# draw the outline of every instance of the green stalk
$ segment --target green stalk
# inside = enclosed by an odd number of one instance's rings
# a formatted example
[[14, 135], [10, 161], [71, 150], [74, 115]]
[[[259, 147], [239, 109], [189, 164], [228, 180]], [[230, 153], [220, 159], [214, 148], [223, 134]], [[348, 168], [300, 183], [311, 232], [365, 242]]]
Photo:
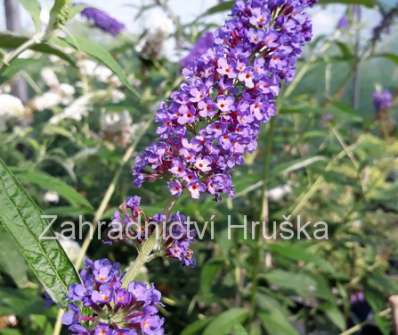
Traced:
[[[129, 283], [134, 280], [139, 273], [143, 266], [152, 259], [152, 252], [160, 246], [162, 235], [163, 232], [162, 227], [158, 227], [146, 241], [144, 242], [139, 250], [138, 255], [134, 262], [130, 266], [127, 270], [123, 282], [123, 287], [127, 288]], [[176, 198], [172, 198], [172, 199], [167, 205], [164, 210], [165, 217], [166, 224], [170, 216], [171, 212], [174, 207], [176, 203]]]
[[254, 257], [252, 278], [251, 299], [251, 318], [253, 319], [255, 315], [256, 309], [256, 297], [257, 291], [259, 270], [261, 261], [261, 254], [263, 239], [262, 241], [261, 234], [262, 226], [268, 224], [269, 220], [268, 190], [268, 184], [270, 173], [270, 166], [272, 153], [273, 139], [275, 121], [274, 117], [270, 122], [267, 136], [267, 140], [265, 152], [263, 175], [262, 195], [261, 210], [261, 224], [256, 227], [256, 244], [254, 252]]

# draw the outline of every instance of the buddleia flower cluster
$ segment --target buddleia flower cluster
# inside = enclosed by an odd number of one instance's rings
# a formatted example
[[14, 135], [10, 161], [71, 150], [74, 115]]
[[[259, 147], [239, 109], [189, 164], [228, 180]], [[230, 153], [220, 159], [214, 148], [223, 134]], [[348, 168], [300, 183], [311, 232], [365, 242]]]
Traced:
[[68, 299], [69, 303], [68, 309], [63, 318], [63, 322], [72, 334], [85, 335], [164, 335], [163, 327], [164, 321], [159, 315], [158, 308], [160, 304], [161, 294], [153, 285], [134, 281], [129, 283], [126, 288], [122, 286], [124, 274], [117, 263], [113, 263], [107, 259], [92, 261], [88, 260], [80, 274], [82, 280], [82, 284], [73, 284], [69, 289]]
[[137, 196], [132, 196], [127, 199], [114, 214], [107, 236], [107, 241], [110, 243], [117, 241], [130, 241], [139, 245], [158, 229], [163, 239], [163, 248], [166, 255], [171, 258], [179, 261], [186, 266], [191, 266], [195, 264], [195, 260], [191, 249], [191, 245], [195, 239], [196, 235], [195, 231], [186, 217], [180, 213], [176, 213], [167, 217], [164, 213], [159, 213], [152, 216], [147, 216], [141, 206], [141, 198]]
[[[184, 82], [160, 107], [156, 115], [158, 140], [137, 157], [133, 171], [135, 186], [140, 187], [146, 181], [153, 181], [161, 178], [165, 180], [173, 197], [179, 197], [186, 189], [195, 200], [205, 193], [211, 194], [217, 200], [224, 194], [234, 196], [234, 189], [231, 174], [233, 168], [244, 163], [245, 154], [256, 151], [260, 127], [276, 114], [276, 100], [283, 83], [291, 81], [294, 77], [296, 63], [305, 43], [311, 39], [312, 33], [311, 23], [304, 10], [314, 4], [315, 0], [237, 0], [229, 18], [223, 26], [211, 35], [207, 35], [195, 51], [195, 56], [187, 61], [183, 70]], [[163, 320], [157, 313], [161, 295], [153, 286], [137, 282], [130, 283], [127, 288], [122, 286], [123, 275], [118, 266], [107, 260], [88, 262], [81, 274], [83, 283], [71, 286], [69, 296], [70, 306], [63, 320], [73, 334], [101, 334], [158, 335], [164, 333]], [[193, 238], [187, 220], [182, 214], [169, 215], [168, 211], [147, 218], [141, 208], [139, 197], [130, 197], [116, 214], [111, 226], [118, 222], [126, 226], [137, 221], [139, 216], [144, 216], [144, 222], [152, 221], [159, 225], [164, 221], [169, 228], [162, 242], [165, 254], [180, 261], [185, 265], [191, 265], [195, 262], [190, 248]], [[139, 230], [126, 230], [134, 236], [138, 243], [146, 243], [147, 233], [141, 239]], [[94, 10], [84, 15], [94, 17]]]
[[[296, 63], [305, 43], [311, 39], [312, 29], [310, 18], [303, 12], [307, 7], [313, 4], [313, 0], [256, 0], [240, 1], [235, 3], [229, 20], [213, 34], [213, 40], [207, 51], [183, 69], [184, 83], [172, 93], [169, 100], [161, 104], [156, 116], [159, 140], [144, 151], [137, 159], [133, 171], [135, 184], [138, 188], [146, 181], [152, 181], [161, 178], [167, 178], [171, 195], [180, 196], [184, 189], [188, 189], [192, 197], [196, 199], [203, 193], [209, 193], [217, 199], [224, 193], [231, 197], [235, 194], [230, 172], [233, 168], [244, 163], [245, 154], [255, 151], [261, 125], [277, 113], [275, 105], [282, 83], [291, 81], [294, 77]], [[206, 41], [212, 41], [207, 35]]]
[[117, 36], [125, 29], [125, 25], [121, 22], [104, 11], [94, 7], [87, 7], [81, 11], [81, 15], [91, 22], [94, 26], [107, 33], [113, 36]]

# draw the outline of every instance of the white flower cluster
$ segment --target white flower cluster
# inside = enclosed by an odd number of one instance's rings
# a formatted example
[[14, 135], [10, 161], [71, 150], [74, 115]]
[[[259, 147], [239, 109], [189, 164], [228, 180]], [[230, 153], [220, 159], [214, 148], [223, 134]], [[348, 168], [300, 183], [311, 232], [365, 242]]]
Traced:
[[12, 95], [8, 94], [0, 94], [0, 131], [6, 130], [8, 122], [15, 120], [22, 119], [25, 115], [26, 111], [25, 107], [20, 99]]

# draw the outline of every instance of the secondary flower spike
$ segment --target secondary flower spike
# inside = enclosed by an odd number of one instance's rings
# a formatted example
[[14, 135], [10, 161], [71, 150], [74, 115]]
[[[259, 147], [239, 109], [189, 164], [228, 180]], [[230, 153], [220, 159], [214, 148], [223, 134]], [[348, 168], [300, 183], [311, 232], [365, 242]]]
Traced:
[[137, 196], [133, 196], [128, 198], [121, 206], [119, 211], [115, 211], [108, 235], [108, 243], [119, 240], [136, 242], [138, 244], [144, 242], [149, 236], [153, 234], [156, 227], [162, 228], [162, 236], [164, 240], [162, 247], [168, 257], [179, 261], [186, 266], [191, 266], [195, 265], [195, 261], [191, 245], [195, 240], [196, 234], [187, 217], [180, 213], [174, 214], [167, 218], [165, 214], [159, 213], [150, 217], [146, 216], [143, 210], [140, 206], [141, 199]]
[[86, 18], [91, 22], [98, 28], [107, 33], [111, 34], [112, 36], [116, 36], [122, 32], [125, 28], [125, 25], [116, 19], [114, 18], [104, 11], [94, 7], [86, 7], [81, 13], [82, 16]]
[[162, 294], [151, 285], [141, 282], [130, 282], [127, 288], [122, 287], [122, 282], [124, 275], [121, 271], [119, 265], [107, 259], [93, 261], [87, 261], [81, 273], [82, 284], [73, 284], [69, 289], [68, 299], [69, 303], [68, 309], [64, 315], [63, 322], [72, 334], [85, 335], [117, 335], [121, 334], [130, 335], [164, 335], [164, 319], [159, 316], [158, 308]]
[[376, 90], [373, 95], [373, 103], [376, 110], [376, 111], [381, 112], [379, 111], [387, 110], [391, 108], [393, 103], [393, 97], [390, 91], [386, 90]]
[[210, 193], [217, 199], [224, 193], [230, 196], [235, 195], [231, 175], [232, 168], [244, 163], [244, 155], [255, 150], [261, 125], [276, 114], [275, 102], [282, 83], [293, 80], [297, 60], [305, 43], [312, 38], [312, 24], [304, 10], [314, 4], [315, 0], [240, 0], [235, 3], [230, 16], [226, 23], [213, 34], [212, 38], [206, 37], [206, 52], [188, 62], [188, 66], [183, 69], [184, 83], [172, 93], [169, 100], [161, 104], [156, 116], [159, 140], [146, 149], [144, 153], [137, 158], [133, 172], [136, 186], [140, 187], [144, 181], [166, 178], [172, 195], [178, 196], [187, 188], [193, 198], [199, 198], [202, 192]]

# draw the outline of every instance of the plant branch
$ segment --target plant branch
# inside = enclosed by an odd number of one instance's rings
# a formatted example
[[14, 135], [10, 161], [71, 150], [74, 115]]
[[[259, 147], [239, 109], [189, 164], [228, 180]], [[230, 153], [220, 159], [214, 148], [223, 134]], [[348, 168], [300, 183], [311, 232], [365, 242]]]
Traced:
[[256, 309], [256, 302], [257, 284], [261, 259], [261, 247], [262, 243], [261, 234], [262, 226], [268, 224], [269, 220], [268, 188], [268, 184], [270, 172], [270, 165], [272, 153], [273, 136], [275, 120], [273, 117], [270, 122], [267, 137], [267, 141], [265, 151], [265, 155], [264, 162], [262, 191], [261, 224], [257, 227], [256, 236], [256, 244], [254, 254], [253, 273], [252, 277], [251, 300], [251, 305], [252, 309], [251, 313], [251, 317], [254, 318]]
[[42, 32], [39, 33], [34, 35], [30, 38], [27, 40], [17, 48], [13, 50], [6, 54], [3, 58], [2, 63], [0, 66], [0, 71], [4, 69], [6, 67], [15, 59], [21, 54], [25, 51], [29, 49], [36, 44], [37, 44], [41, 43], [44, 38], [45, 34]]

